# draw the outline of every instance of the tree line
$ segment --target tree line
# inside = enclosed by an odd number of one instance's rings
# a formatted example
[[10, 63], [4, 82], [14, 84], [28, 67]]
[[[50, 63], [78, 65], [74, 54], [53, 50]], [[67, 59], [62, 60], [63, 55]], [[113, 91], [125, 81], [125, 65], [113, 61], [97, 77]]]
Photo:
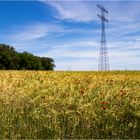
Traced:
[[55, 66], [54, 61], [52, 58], [45, 57], [41, 57], [35, 56], [32, 54], [27, 52], [19, 53], [16, 51], [15, 52], [15, 48], [9, 45], [4, 44], [0, 44], [0, 69], [3, 70], [53, 70]]

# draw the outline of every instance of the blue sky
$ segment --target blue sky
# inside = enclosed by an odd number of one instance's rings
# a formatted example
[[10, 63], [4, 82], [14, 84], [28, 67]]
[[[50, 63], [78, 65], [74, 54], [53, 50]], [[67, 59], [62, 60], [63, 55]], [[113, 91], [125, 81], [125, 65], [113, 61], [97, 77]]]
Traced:
[[100, 42], [100, 29], [101, 25], [97, 15], [100, 11], [97, 9], [96, 4], [98, 3], [105, 6], [109, 12], [108, 18], [110, 22], [106, 26], [107, 43], [108, 49], [110, 69], [118, 69], [122, 70], [127, 69], [140, 69], [140, 1], [118, 1], [114, 0], [110, 1], [91, 1], [87, 0], [81, 1], [73, 1], [67, 0], [63, 1], [55, 0], [57, 1], [49, 0], [38, 0], [34, 1], [0, 1], [0, 43], [8, 44], [14, 46], [17, 51], [20, 52], [26, 51], [38, 56], [52, 57], [55, 61], [56, 66], [56, 70], [98, 70], [98, 62]]

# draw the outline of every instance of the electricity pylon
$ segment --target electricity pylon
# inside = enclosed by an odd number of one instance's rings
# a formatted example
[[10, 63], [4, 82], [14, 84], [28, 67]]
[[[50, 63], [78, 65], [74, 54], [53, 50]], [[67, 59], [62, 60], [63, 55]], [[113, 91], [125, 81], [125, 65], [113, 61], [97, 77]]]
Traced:
[[97, 7], [101, 10], [101, 14], [96, 15], [101, 19], [102, 26], [101, 39], [100, 49], [99, 58], [99, 63], [98, 70], [101, 71], [105, 71], [109, 70], [109, 61], [108, 57], [107, 44], [105, 30], [105, 22], [109, 23], [107, 22], [109, 22], [105, 16], [105, 14], [108, 14], [108, 11], [102, 6], [98, 4], [97, 3]]

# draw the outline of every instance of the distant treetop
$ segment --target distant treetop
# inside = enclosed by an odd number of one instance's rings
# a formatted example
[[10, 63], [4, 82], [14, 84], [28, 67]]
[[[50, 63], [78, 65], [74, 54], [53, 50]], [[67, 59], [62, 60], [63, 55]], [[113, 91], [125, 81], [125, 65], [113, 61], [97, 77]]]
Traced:
[[0, 69], [3, 70], [53, 70], [55, 66], [54, 61], [52, 58], [45, 57], [41, 57], [35, 56], [32, 54], [27, 52], [19, 53], [15, 51], [14, 47], [13, 47], [9, 45], [4, 44], [0, 44]]

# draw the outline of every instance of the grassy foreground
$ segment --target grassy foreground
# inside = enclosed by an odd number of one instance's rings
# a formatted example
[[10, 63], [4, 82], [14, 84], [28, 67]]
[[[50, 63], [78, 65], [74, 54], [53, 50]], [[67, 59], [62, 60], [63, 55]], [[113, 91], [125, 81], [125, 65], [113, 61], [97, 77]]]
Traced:
[[84, 139], [99, 138], [140, 138], [140, 71], [124, 72], [53, 72], [31, 71], [0, 71], [0, 138], [3, 139], [7, 138], [24, 139], [33, 139], [38, 138], [52, 139], [66, 138], [64, 139], [73, 138], [80, 138]]

